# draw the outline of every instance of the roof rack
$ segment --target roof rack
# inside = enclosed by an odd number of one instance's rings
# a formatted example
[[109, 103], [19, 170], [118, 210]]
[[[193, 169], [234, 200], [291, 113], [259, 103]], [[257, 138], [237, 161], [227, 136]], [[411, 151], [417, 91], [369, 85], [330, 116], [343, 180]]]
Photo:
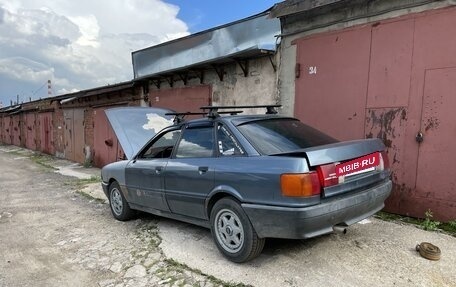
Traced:
[[[165, 115], [170, 116], [174, 116], [173, 122], [175, 123], [173, 124], [178, 124], [185, 121], [185, 116], [192, 115], [206, 115], [209, 117], [211, 117], [209, 112], [170, 112], [165, 114]], [[236, 115], [244, 112], [242, 111], [237, 111], [231, 110], [233, 111], [225, 111], [217, 113], [219, 114], [225, 114]]]
[[208, 113], [204, 112], [169, 112], [171, 113], [167, 113], [164, 115], [170, 116], [174, 116], [173, 122], [175, 123], [173, 124], [178, 124], [184, 121], [185, 121], [185, 116], [192, 115], [205, 115]]
[[227, 113], [229, 112], [218, 112], [219, 109], [234, 109], [255, 108], [266, 108], [266, 114], [277, 114], [277, 112], [276, 108], [278, 108], [282, 106], [280, 105], [246, 105], [242, 106], [204, 106], [199, 109], [205, 110], [209, 110], [208, 113], [208, 117], [216, 118], [219, 114]]

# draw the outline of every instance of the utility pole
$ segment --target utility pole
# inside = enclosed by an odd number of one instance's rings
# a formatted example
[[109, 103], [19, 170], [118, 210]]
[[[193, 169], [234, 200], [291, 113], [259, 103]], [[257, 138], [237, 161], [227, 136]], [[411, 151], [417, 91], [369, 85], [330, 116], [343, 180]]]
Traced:
[[51, 81], [50, 78], [47, 82], [48, 88], [48, 97], [52, 97], [52, 90]]

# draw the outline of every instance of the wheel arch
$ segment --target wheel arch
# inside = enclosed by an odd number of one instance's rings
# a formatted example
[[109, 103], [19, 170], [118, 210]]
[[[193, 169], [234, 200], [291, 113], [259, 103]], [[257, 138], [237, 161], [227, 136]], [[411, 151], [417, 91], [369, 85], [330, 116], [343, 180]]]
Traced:
[[227, 186], [220, 186], [216, 188], [208, 195], [205, 204], [206, 215], [209, 220], [212, 209], [216, 202], [223, 198], [228, 197], [229, 197], [239, 202], [240, 205], [243, 201], [243, 198], [238, 191], [231, 187]]

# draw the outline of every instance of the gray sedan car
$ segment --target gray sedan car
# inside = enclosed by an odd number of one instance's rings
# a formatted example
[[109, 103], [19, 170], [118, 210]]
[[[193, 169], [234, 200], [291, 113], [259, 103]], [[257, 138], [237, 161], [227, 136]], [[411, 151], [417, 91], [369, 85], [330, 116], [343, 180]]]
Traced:
[[109, 201], [113, 216], [119, 220], [129, 220], [137, 210], [175, 219], [210, 228], [216, 245], [223, 255], [233, 262], [243, 262], [253, 259], [261, 253], [266, 238], [306, 239], [342, 229], [372, 215], [383, 208], [385, 199], [389, 196], [392, 187], [388, 158], [383, 143], [378, 139], [368, 139], [340, 142], [294, 118], [274, 114], [274, 106], [260, 106], [267, 109], [268, 113], [259, 115], [243, 115], [229, 110], [235, 107], [205, 107], [206, 113], [201, 118], [185, 121], [183, 115], [158, 108], [118, 108], [107, 110], [106, 113], [124, 151], [127, 159], [107, 165], [102, 170], [102, 186]]

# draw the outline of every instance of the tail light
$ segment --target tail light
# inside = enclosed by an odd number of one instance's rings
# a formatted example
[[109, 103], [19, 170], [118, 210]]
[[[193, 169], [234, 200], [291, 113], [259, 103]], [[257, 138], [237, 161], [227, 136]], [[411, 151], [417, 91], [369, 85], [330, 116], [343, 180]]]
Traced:
[[280, 179], [281, 183], [281, 189], [282, 195], [290, 197], [307, 197], [315, 195], [319, 195], [321, 191], [321, 187], [319, 177], [317, 172], [308, 172], [310, 173], [288, 174], [282, 174]]
[[320, 183], [322, 187], [326, 187], [339, 184], [339, 179], [336, 175], [336, 165], [337, 164], [333, 163], [332, 164], [322, 165], [317, 167], [317, 172], [319, 177]]
[[379, 170], [383, 170], [391, 168], [390, 167], [389, 158], [387, 153], [386, 151], [382, 151], [380, 154], [380, 163], [378, 167]]

